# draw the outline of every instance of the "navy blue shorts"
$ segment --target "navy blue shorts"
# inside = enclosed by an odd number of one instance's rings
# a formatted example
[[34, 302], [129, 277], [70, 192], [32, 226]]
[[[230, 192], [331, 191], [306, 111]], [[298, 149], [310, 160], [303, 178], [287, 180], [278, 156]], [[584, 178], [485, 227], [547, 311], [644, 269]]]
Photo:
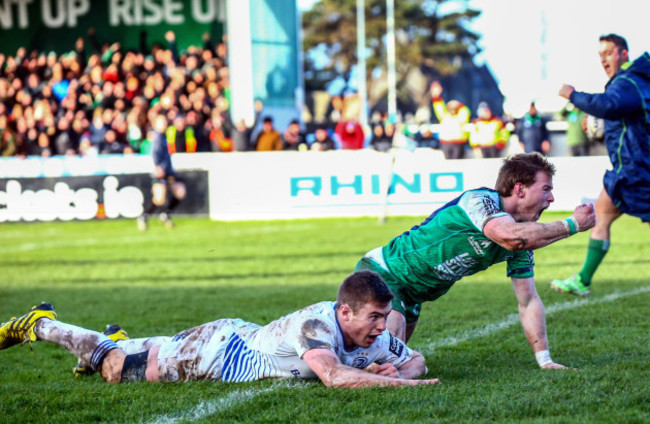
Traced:
[[639, 218], [644, 222], [650, 222], [650, 178], [646, 179], [642, 171], [633, 176], [629, 176], [621, 171], [618, 173], [609, 169], [605, 174], [603, 181], [605, 189], [611, 198], [615, 206], [622, 212]]

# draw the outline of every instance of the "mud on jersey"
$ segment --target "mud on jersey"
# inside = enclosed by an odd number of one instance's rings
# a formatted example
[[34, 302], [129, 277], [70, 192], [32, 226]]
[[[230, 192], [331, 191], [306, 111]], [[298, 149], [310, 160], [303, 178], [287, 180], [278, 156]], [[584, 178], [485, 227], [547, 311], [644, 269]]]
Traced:
[[251, 323], [238, 319], [223, 319], [179, 333], [168, 343], [163, 344], [159, 353], [159, 372], [162, 381], [197, 380], [203, 379], [236, 382], [252, 381], [268, 378], [290, 378], [317, 379], [316, 375], [302, 358], [304, 353], [312, 349], [327, 349], [333, 351], [344, 365], [361, 369], [373, 363], [391, 363], [398, 368], [413, 357], [412, 350], [385, 330], [370, 347], [347, 350], [341, 330], [336, 318], [334, 302], [320, 302], [285, 316], [264, 326]]
[[486, 269], [496, 263], [507, 261], [507, 276], [521, 278], [533, 277], [533, 252], [525, 250], [513, 252], [502, 247], [488, 238], [483, 232], [485, 225], [492, 219], [508, 215], [503, 209], [500, 196], [496, 191], [488, 189], [469, 190], [437, 210], [421, 224], [395, 238], [382, 248], [382, 254], [387, 271], [395, 279], [402, 283], [401, 287], [411, 302], [419, 303], [436, 299], [447, 292], [454, 283], [464, 277]]

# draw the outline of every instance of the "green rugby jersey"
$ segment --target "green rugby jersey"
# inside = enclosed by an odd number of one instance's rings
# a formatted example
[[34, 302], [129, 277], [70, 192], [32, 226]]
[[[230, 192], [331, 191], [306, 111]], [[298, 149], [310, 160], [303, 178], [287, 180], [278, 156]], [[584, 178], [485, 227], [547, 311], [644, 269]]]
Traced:
[[486, 269], [496, 263], [507, 261], [507, 273], [508, 277], [523, 278], [532, 277], [534, 264], [532, 251], [524, 250], [512, 252], [502, 247], [484, 235], [483, 230], [486, 223], [492, 219], [508, 215], [503, 209], [500, 195], [494, 190], [483, 188], [465, 192], [433, 213], [421, 224], [395, 238], [381, 250], [385, 266], [393, 279], [399, 281], [404, 293], [414, 302], [419, 303], [436, 299], [447, 292], [452, 285], [463, 277]]

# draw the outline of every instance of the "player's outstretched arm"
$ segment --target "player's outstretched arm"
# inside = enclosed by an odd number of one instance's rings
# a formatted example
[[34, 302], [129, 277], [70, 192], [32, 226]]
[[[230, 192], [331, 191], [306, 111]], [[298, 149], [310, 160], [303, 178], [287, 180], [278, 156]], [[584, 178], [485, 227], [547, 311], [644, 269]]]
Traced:
[[540, 368], [547, 369], [563, 369], [568, 368], [563, 365], [553, 362], [550, 356], [548, 344], [544, 306], [536, 290], [533, 277], [521, 279], [512, 278], [513, 286], [518, 303], [520, 319], [527, 339], [534, 352]]
[[509, 250], [532, 250], [540, 248], [579, 232], [588, 230], [595, 226], [596, 217], [593, 205], [584, 203], [576, 208], [570, 218], [549, 223], [527, 222], [517, 222], [510, 216], [505, 216], [493, 219], [486, 224], [483, 231], [485, 235], [498, 244]]
[[[344, 365], [332, 351], [325, 349], [313, 349], [306, 352], [303, 357], [307, 364], [327, 387], [340, 388], [356, 388], [378, 386], [399, 386], [406, 385], [435, 384], [439, 383], [438, 379], [419, 380], [410, 378], [387, 376], [358, 369]], [[398, 371], [399, 371], [407, 364], [403, 364]], [[407, 369], [406, 372], [413, 372]]]

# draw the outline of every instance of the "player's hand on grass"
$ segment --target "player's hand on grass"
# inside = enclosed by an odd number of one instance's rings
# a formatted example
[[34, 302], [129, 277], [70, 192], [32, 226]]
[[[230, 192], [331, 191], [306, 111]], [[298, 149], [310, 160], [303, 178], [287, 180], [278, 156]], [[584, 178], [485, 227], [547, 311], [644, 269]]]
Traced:
[[410, 381], [414, 384], [411, 384], [415, 386], [418, 385], [423, 385], [440, 384], [440, 383], [439, 379], [435, 378], [434, 379], [414, 380], [408, 380]]
[[396, 367], [392, 364], [388, 363], [382, 364], [378, 364], [374, 363], [365, 369], [371, 373], [388, 377], [401, 378], [401, 376], [398, 371]]
[[580, 232], [588, 230], [594, 227], [596, 223], [596, 216], [593, 204], [583, 204], [576, 207], [572, 215], [578, 223]]

